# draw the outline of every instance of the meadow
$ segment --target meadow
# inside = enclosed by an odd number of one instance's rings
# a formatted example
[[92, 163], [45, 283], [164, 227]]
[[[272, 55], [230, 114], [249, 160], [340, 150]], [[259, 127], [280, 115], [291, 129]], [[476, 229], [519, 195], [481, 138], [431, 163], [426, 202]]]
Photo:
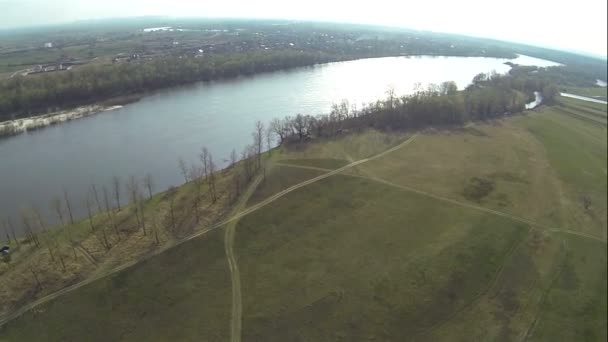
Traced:
[[[464, 127], [389, 134], [371, 130], [326, 140], [283, 146], [266, 154], [265, 172], [252, 183], [241, 200], [246, 214], [229, 224], [234, 234], [224, 234], [224, 226], [43, 304], [4, 325], [0, 331], [1, 341], [26, 340], [205, 340], [212, 341], [237, 340], [229, 322], [236, 319], [243, 324], [239, 336], [245, 341], [328, 341], [333, 340], [420, 341], [520, 340], [541, 341], [607, 340], [606, 207], [606, 125], [601, 122], [607, 108], [559, 98], [561, 104], [502, 119], [468, 124]], [[341, 172], [296, 188], [289, 188], [338, 168]], [[239, 272], [228, 265], [226, 253], [235, 256]], [[223, 218], [244, 210], [226, 205]], [[242, 311], [234, 312], [235, 298], [242, 304]], [[391, 152], [372, 157], [397, 145]], [[367, 157], [368, 161], [350, 165]]]

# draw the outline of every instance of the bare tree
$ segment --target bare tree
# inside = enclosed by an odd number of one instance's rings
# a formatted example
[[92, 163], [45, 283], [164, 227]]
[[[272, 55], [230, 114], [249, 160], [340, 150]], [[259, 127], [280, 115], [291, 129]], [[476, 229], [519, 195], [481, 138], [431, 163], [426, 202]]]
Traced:
[[91, 230], [93, 233], [95, 230], [95, 229], [93, 221], [93, 215], [92, 204], [88, 194], [86, 195], [85, 196], [85, 200], [88, 216], [88, 218]]
[[35, 241], [34, 240], [32, 236], [33, 235], [32, 226], [31, 226], [27, 211], [23, 208], [20, 212], [21, 224], [26, 236], [26, 242], [30, 243]]
[[205, 182], [201, 173], [203, 172], [200, 168], [195, 165], [192, 165], [191, 172], [191, 176], [195, 186], [195, 194], [193, 203], [193, 207], [195, 216], [195, 222], [198, 224], [200, 220], [200, 206], [202, 199], [202, 184]]
[[178, 160], [178, 166], [184, 178], [186, 184], [188, 181], [188, 170], [186, 164], [182, 158], [180, 157]]
[[258, 120], [255, 124], [255, 129], [252, 135], [253, 135], [255, 149], [256, 159], [256, 169], [259, 169], [261, 166], [261, 157], [263, 146], [263, 144], [264, 126], [262, 122]]
[[169, 199], [169, 216], [171, 224], [171, 228], [174, 233], [176, 230], [176, 226], [175, 215], [174, 210], [175, 212], [175, 197], [177, 194], [177, 190], [174, 186], [170, 187], [168, 191]]
[[22, 210], [21, 213], [21, 218], [23, 227], [26, 234], [27, 240], [34, 243], [36, 247], [39, 247], [40, 245], [37, 235], [31, 223], [28, 211], [26, 210]]
[[48, 241], [46, 242], [47, 248], [49, 252], [51, 259], [52, 262], [55, 262], [55, 256], [52, 248], [51, 247], [50, 241], [46, 240]]
[[[51, 201], [51, 202], [50, 206], [55, 212], [59, 220], [64, 227], [66, 224], [63, 211], [62, 204], [61, 200], [59, 196], [55, 196]], [[72, 248], [75, 258], [76, 260], [76, 253], [74, 245], [74, 242], [71, 236], [70, 229], [66, 227], [64, 229], [68, 237], [68, 239]], [[63, 261], [62, 259], [62, 263], [63, 265]], [[64, 269], [65, 271], [65, 267], [64, 265]]]
[[38, 288], [41, 288], [42, 286], [38, 277], [37, 272], [33, 269], [35, 268], [31, 267], [29, 268], [34, 277], [35, 280], [37, 284]]
[[[145, 214], [145, 208], [142, 194], [140, 192], [138, 200], [140, 208], [141, 223], [142, 229], [144, 236], [147, 235], [146, 227]], [[137, 206], [137, 201], [136, 204]]]
[[155, 221], [152, 225], [153, 232], [155, 239], [156, 246], [157, 245], [159, 245], [158, 228], [157, 224]]
[[50, 203], [50, 205], [52, 209], [56, 214], [58, 218], [60, 223], [65, 226], [65, 221], [64, 219], [62, 205], [61, 200], [59, 197], [55, 196], [56, 197], [53, 197]]
[[248, 146], [243, 149], [242, 154], [241, 160], [243, 164], [243, 168], [245, 172], [246, 180], [248, 182], [252, 179], [255, 172], [254, 158], [255, 156], [255, 147], [251, 145]]
[[113, 210], [110, 209], [112, 209], [110, 203], [108, 192], [105, 186], [102, 186], [102, 190], [104, 199], [104, 202], [106, 213], [111, 221], [114, 231], [119, 240], [120, 240], [120, 236], [116, 222]]
[[308, 121], [309, 117], [298, 113], [293, 121], [293, 125], [296, 132], [298, 134], [299, 140], [303, 140], [308, 134], [306, 130], [308, 126]]
[[93, 195], [93, 198], [97, 207], [97, 211], [101, 211], [102, 210], [102, 206], [101, 206], [97, 189], [95, 184], [92, 184], [91, 187], [91, 191]]
[[113, 179], [113, 186], [114, 196], [115, 198], [118, 211], [122, 210], [121, 209], [120, 198], [120, 179], [118, 176], [114, 176]]
[[283, 144], [287, 134], [287, 130], [286, 128], [285, 121], [278, 118], [274, 118], [270, 123], [269, 129], [273, 131], [279, 138], [280, 142], [280, 144]]
[[46, 225], [45, 225], [43, 220], [42, 219], [42, 215], [40, 215], [40, 211], [36, 206], [32, 206], [32, 214], [34, 214], [34, 218], [35, 218], [38, 224], [38, 225], [43, 232], [46, 232]]
[[235, 149], [234, 148], [231, 152], [230, 157], [230, 166], [231, 168], [235, 166], [237, 166], [236, 165], [238, 161], [238, 157], [237, 153]]
[[189, 179], [197, 184], [198, 181], [202, 182], [203, 180], [202, 168], [194, 164], [193, 163], [190, 167], [189, 172]]
[[274, 133], [271, 127], [270, 126], [266, 129], [265, 133], [266, 143], [269, 155], [269, 157], [272, 153], [272, 145], [273, 141]]
[[48, 231], [47, 230], [47, 228], [43, 220], [40, 212], [36, 206], [32, 206], [32, 212], [39, 226], [42, 230], [44, 232]]
[[209, 176], [208, 181], [210, 194], [213, 202], [215, 203], [217, 199], [216, 184], [216, 167], [213, 161], [212, 155], [209, 152], [208, 161], [208, 168]]
[[108, 250], [112, 247], [111, 246], [108, 239], [106, 231], [106, 228], [102, 225], [100, 228], [102, 234], [102, 238], [101, 242], [105, 249]]
[[63, 193], [66, 209], [67, 209], [70, 220], [70, 224], [74, 225], [74, 221], [72, 213], [71, 206], [67, 190], [64, 187]]
[[150, 173], [147, 173], [144, 178], [143, 180], [144, 184], [148, 191], [148, 199], [151, 199], [153, 194], [153, 190], [154, 184], [152, 177]]
[[63, 271], [66, 272], [66, 267], [63, 255], [60, 250], [59, 245], [56, 239], [54, 239], [54, 242], [58, 257], [62, 266]]
[[11, 232], [14, 240], [17, 244], [18, 248], [20, 245], [20, 243], [16, 236], [15, 230], [11, 220], [10, 217], [7, 217], [5, 221], [5, 224]]
[[208, 169], [210, 152], [207, 148], [203, 146], [201, 149], [201, 152], [199, 156], [202, 164], [203, 170], [203, 174], [205, 181], [208, 179], [209, 171]]
[[131, 203], [132, 203], [137, 222], [138, 227], [141, 227], [141, 222], [139, 212], [140, 211], [139, 204], [139, 199], [140, 195], [139, 184], [134, 176], [131, 176], [127, 184], [127, 188], [129, 193]]
[[233, 200], [234, 199], [235, 200], [240, 194], [240, 174], [239, 170], [234, 166], [236, 166], [238, 162], [238, 158], [237, 153], [235, 149], [233, 149], [231, 153], [230, 158], [231, 167], [234, 168], [233, 173], [232, 179], [235, 187]]
[[7, 220], [7, 219], [2, 218], [2, 225], [5, 233], [6, 239], [8, 244], [10, 244], [11, 240], [9, 233], [8, 225]]
[[235, 188], [235, 193], [234, 200], [236, 200], [240, 194], [240, 172], [238, 171], [236, 171], [233, 176], [233, 180]]

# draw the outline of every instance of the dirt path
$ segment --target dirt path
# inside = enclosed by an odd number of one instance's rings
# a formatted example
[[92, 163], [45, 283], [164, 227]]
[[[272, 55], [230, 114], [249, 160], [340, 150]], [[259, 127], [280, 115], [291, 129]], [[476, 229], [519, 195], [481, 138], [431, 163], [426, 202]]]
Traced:
[[[238, 220], [234, 220], [226, 225], [224, 242], [226, 255], [229, 267], [231, 279], [232, 293], [231, 321], [230, 324], [230, 342], [241, 342], [242, 320], [242, 300], [240, 280], [240, 275], [236, 258], [234, 254], [234, 241]], [[241, 195], [232, 212], [231, 217], [243, 209], [263, 178], [263, 175], [258, 175], [248, 188], [245, 193]]]

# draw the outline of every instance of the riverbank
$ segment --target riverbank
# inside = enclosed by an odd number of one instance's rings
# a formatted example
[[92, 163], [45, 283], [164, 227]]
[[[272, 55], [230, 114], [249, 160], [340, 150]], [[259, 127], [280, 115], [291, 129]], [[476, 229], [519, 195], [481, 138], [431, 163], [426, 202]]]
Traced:
[[37, 116], [12, 120], [0, 123], [0, 138], [12, 136], [31, 131], [37, 130], [60, 123], [86, 117], [103, 112], [105, 112], [122, 108], [122, 105], [103, 105], [98, 104], [94, 105], [82, 106], [71, 110], [63, 111]]
[[[57, 112], [24, 118], [17, 119], [4, 122], [0, 122], [0, 137], [7, 137], [57, 124], [75, 119], [89, 116], [104, 111], [120, 108], [120, 106], [137, 101], [144, 97], [152, 93], [172, 88], [177, 88], [201, 82], [208, 82], [214, 80], [200, 80], [196, 79], [183, 82], [182, 83], [147, 91], [143, 90], [140, 91], [134, 90], [132, 94], [105, 98], [101, 97], [88, 103], [86, 102], [74, 103], [74, 105], [79, 104], [82, 106], [74, 108], [67, 109]], [[378, 58], [417, 57], [423, 58], [428, 57], [451, 57], [449, 56], [415, 55], [400, 55], [391, 57], [365, 56], [354, 57], [350, 56], [343, 56], [339, 58], [328, 59], [319, 63], [308, 64], [304, 63], [277, 69], [265, 70], [259, 70], [253, 74], [249, 75], [243, 75], [240, 74], [218, 78], [218, 80], [228, 80], [237, 78], [270, 73], [306, 67], [359, 60], [374, 59]], [[517, 55], [517, 57], [508, 62], [503, 63], [511, 67], [514, 65], [522, 65], [552, 63], [531, 57], [522, 55]], [[477, 58], [475, 57], [464, 57], [467, 58]]]

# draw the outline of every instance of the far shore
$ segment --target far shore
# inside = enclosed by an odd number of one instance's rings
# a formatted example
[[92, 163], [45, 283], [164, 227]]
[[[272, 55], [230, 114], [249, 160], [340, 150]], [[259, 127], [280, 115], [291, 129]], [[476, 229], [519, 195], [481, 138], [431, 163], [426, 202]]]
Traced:
[[62, 111], [36, 116], [0, 122], [0, 138], [16, 135], [30, 131], [36, 130], [60, 123], [93, 115], [99, 113], [122, 108], [122, 105], [111, 105], [111, 106], [95, 104], [96, 105], [90, 105], [78, 107], [74, 109]]
[[138, 101], [146, 94], [144, 93], [134, 93], [136, 94], [125, 95], [112, 98], [102, 101], [84, 105], [77, 107], [35, 116], [21, 118], [0, 122], [0, 139], [5, 138], [23, 133], [40, 129], [57, 124], [94, 115], [100, 113], [122, 108], [124, 105]]

